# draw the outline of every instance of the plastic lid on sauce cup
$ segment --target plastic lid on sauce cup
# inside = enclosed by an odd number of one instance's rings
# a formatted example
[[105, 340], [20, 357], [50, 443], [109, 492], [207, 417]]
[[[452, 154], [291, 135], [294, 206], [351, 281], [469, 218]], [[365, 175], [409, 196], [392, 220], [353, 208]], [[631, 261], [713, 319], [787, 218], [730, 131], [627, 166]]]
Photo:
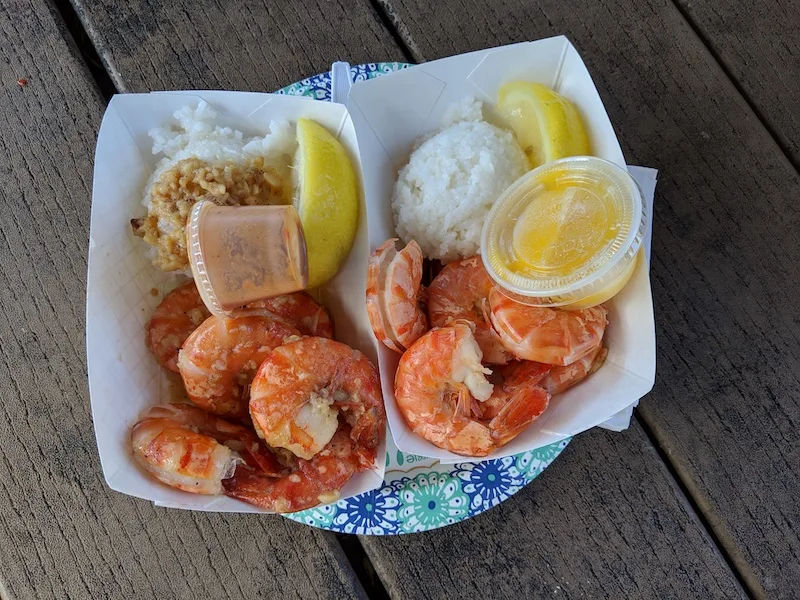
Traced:
[[308, 281], [308, 268], [303, 230], [296, 210], [290, 205], [264, 206], [218, 206], [212, 202], [204, 201], [194, 204], [186, 226], [186, 231], [189, 260], [196, 285], [205, 304], [211, 313], [217, 316], [231, 316], [239, 308], [256, 301], [305, 289]]
[[645, 232], [646, 218], [642, 192], [636, 182], [625, 169], [602, 159], [587, 156], [565, 158], [542, 165], [524, 175], [510, 186], [493, 205], [482, 230], [481, 256], [488, 273], [503, 293], [520, 302], [531, 305], [584, 308], [604, 302], [621, 290], [632, 275]]

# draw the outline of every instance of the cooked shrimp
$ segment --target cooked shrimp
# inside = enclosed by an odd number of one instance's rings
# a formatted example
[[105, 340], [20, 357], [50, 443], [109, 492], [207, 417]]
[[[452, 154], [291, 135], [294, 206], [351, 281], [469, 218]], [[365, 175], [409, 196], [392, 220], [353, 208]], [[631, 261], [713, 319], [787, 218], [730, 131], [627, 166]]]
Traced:
[[555, 365], [570, 365], [600, 347], [607, 322], [607, 309], [602, 305], [586, 309], [570, 311], [556, 308], [549, 308], [525, 305], [510, 299], [495, 288], [489, 292], [488, 298], [492, 325], [498, 333], [505, 347], [517, 358]]
[[170, 370], [178, 372], [177, 362], [179, 349], [187, 338], [210, 314], [203, 302], [193, 280], [191, 280], [176, 288], [164, 297], [153, 313], [147, 327], [146, 343], [154, 355], [159, 364]]
[[268, 477], [252, 469], [242, 468], [237, 469], [235, 475], [223, 483], [227, 495], [268, 510], [284, 513], [308, 509], [321, 503], [332, 503], [340, 498], [339, 491], [355, 473], [372, 467], [375, 456], [375, 448], [357, 448], [349, 426], [343, 422], [325, 447], [310, 460], [300, 460], [298, 469], [288, 475], [278, 479]]
[[131, 435], [134, 457], [143, 468], [163, 483], [181, 490], [198, 494], [216, 495], [222, 492], [222, 480], [232, 476], [237, 466], [244, 462], [238, 454], [227, 447], [217, 442], [213, 437], [201, 434], [176, 423], [170, 419], [147, 418], [134, 425]]
[[310, 459], [329, 443], [339, 427], [339, 415], [350, 425], [353, 441], [360, 447], [376, 449], [385, 426], [385, 414], [377, 370], [366, 356], [342, 343], [320, 337], [308, 337], [277, 347], [265, 357], [252, 383], [250, 391], [250, 414], [257, 432], [270, 446], [287, 449], [302, 459]]
[[447, 264], [434, 279], [428, 289], [428, 315], [432, 327], [447, 326], [452, 320], [465, 319], [475, 324], [474, 336], [483, 354], [483, 363], [504, 364], [513, 358], [503, 345], [498, 335], [493, 329], [484, 310], [488, 295], [494, 284], [487, 273], [479, 256], [469, 258]]
[[291, 293], [255, 302], [247, 305], [246, 309], [263, 309], [283, 320], [297, 329], [301, 334], [329, 338], [333, 338], [333, 324], [327, 311], [306, 292]]
[[225, 420], [188, 403], [177, 403], [175, 404], [165, 404], [153, 407], [146, 413], [146, 418], [160, 418], [171, 419], [198, 433], [212, 437], [240, 454], [247, 464], [263, 472], [276, 477], [286, 472], [288, 467], [281, 463], [270, 449], [260, 440], [252, 429]]
[[[485, 456], [509, 442], [540, 415], [548, 405], [550, 395], [534, 382], [518, 381], [516, 387], [509, 385], [492, 386], [485, 376], [491, 372], [481, 365], [481, 352], [472, 332], [472, 324], [465, 321], [455, 321], [449, 326], [431, 330], [417, 341], [400, 359], [395, 378], [395, 395], [399, 407], [412, 430], [438, 447], [466, 456]], [[492, 408], [492, 418], [484, 418], [484, 406]]]
[[257, 437], [253, 431], [209, 414], [196, 407], [186, 404], [168, 404], [153, 407], [133, 426], [131, 433], [131, 441], [135, 458], [142, 467], [165, 484], [186, 491], [199, 494], [222, 494], [222, 480], [232, 476], [237, 466], [245, 462], [253, 469], [267, 476], [280, 476], [289, 472]]
[[284, 322], [265, 315], [249, 315], [229, 319], [212, 316], [202, 323], [186, 340], [179, 354], [178, 365], [188, 396], [198, 406], [217, 415], [242, 421], [248, 421], [248, 393], [249, 385], [260, 363], [272, 349], [299, 335], [298, 331]]
[[604, 362], [608, 351], [603, 347], [598, 347], [593, 350], [577, 361], [565, 366], [553, 366], [541, 380], [540, 385], [552, 395], [560, 394], [598, 370]]
[[[540, 386], [551, 396], [562, 393], [599, 369], [604, 362], [607, 350], [599, 346], [582, 358], [568, 366], [557, 366], [531, 361], [513, 361], [498, 368], [496, 372], [501, 380], [500, 385], [508, 389], [514, 389], [524, 383]], [[482, 405], [484, 419], [494, 417], [505, 404], [502, 400], [498, 402], [494, 396]]]
[[546, 379], [553, 367], [545, 364], [531, 361], [513, 361], [505, 365], [499, 366], [493, 373], [495, 379], [500, 380], [495, 385], [495, 390], [499, 388], [507, 391], [503, 394], [495, 394], [481, 405], [483, 419], [490, 419], [495, 417], [505, 405], [510, 392], [524, 385], [537, 385], [552, 395], [552, 392], [545, 387], [542, 382]]
[[420, 306], [424, 296], [424, 290], [421, 286], [423, 255], [418, 244], [413, 240], [402, 250], [398, 252], [395, 247], [396, 239], [390, 239], [372, 253], [369, 260], [366, 299], [368, 315], [376, 338], [392, 350], [403, 352], [428, 329], [425, 313]]

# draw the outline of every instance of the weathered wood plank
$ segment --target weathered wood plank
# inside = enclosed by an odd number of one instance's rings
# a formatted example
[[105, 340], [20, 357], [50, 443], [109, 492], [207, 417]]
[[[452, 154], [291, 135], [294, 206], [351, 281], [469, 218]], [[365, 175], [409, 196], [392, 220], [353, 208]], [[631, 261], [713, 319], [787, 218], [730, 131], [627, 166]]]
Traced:
[[328, 70], [333, 60], [347, 60], [353, 64], [386, 60], [403, 60], [402, 55], [368, 1], [346, 2], [339, 0], [286, 1], [206, 0], [198, 2], [162, 2], [158, 0], [136, 0], [122, 3], [111, 0], [72, 0], [86, 29], [120, 91], [146, 91], [154, 89], [221, 89], [259, 91], [270, 91], [319, 72]]
[[796, 312], [800, 263], [800, 178], [673, 4], [659, 0], [562, 3], [556, 2], [449, 0], [433, 6], [419, 0], [386, 0], [387, 9], [419, 61], [494, 45], [566, 33], [578, 47], [599, 88], [629, 161], [662, 169], [655, 210], [652, 275], [659, 349], [656, 388], [643, 402], [641, 412], [754, 593], [788, 598], [800, 585], [800, 475], [797, 468], [800, 446], [800, 325]]
[[[110, 492], [102, 481], [89, 408], [84, 351], [84, 303], [92, 163], [96, 132], [105, 106], [49, 3], [39, 0], [7, 0], [0, 4], [0, 194], [0, 487], [0, 591], [10, 598], [324, 598], [365, 597], [334, 536], [275, 517], [229, 516], [157, 509], [148, 503]], [[17, 78], [28, 79], [24, 88], [17, 85]]]
[[754, 105], [770, 128], [790, 154], [796, 166], [800, 166], [800, 108], [797, 101], [800, 96], [800, 5], [794, 0], [761, 0], [756, 3], [739, 0], [716, 2], [712, 0], [676, 0], [703, 38]]
[[743, 591], [673, 484], [664, 466], [637, 424], [623, 435], [595, 430], [576, 439], [547, 471], [514, 497], [480, 517], [436, 532], [390, 538], [362, 537], [362, 542], [389, 594], [395, 598], [576, 598], [587, 597], [618, 598], [743, 597]]
[[[244, 51], [238, 53], [242, 57], [240, 67], [246, 72], [255, 74], [255, 78], [249, 78], [244, 83], [225, 69], [209, 70], [209, 54], [202, 47], [195, 45], [190, 50], [192, 63], [198, 63], [182, 74], [142, 67], [140, 63], [152, 55], [165, 56], [174, 43], [168, 38], [164, 39], [156, 36], [139, 38], [137, 32], [122, 31], [118, 34], [110, 33], [109, 23], [113, 20], [126, 19], [132, 23], [137, 20], [141, 21], [149, 8], [147, 3], [137, 2], [120, 14], [114, 12], [104, 4], [90, 3], [79, 3], [79, 11], [98, 45], [101, 54], [112, 67], [114, 77], [122, 89], [139, 90], [175, 87], [239, 87], [245, 89], [271, 89], [287, 83], [292, 79], [324, 69], [331, 60], [337, 57], [346, 57], [353, 62], [357, 60], [376, 60], [378, 51], [392, 43], [385, 33], [381, 36], [382, 41], [379, 47], [361, 57], [357, 57], [344, 39], [340, 46], [338, 41], [322, 52], [318, 61], [311, 61], [283, 80], [260, 71]], [[665, 509], [682, 530], [692, 530], [691, 534], [681, 535], [679, 545], [688, 547], [685, 554], [671, 560], [665, 568], [678, 573], [689, 572], [692, 564], [709, 563], [704, 568], [696, 568], [699, 587], [718, 595], [738, 593], [733, 577], [719, 557], [714, 554], [712, 546], [699, 530], [689, 514], [681, 509], [672, 492], [666, 493], [668, 478], [660, 471], [657, 482], [652, 484], [648, 481], [644, 489], [646, 494], [661, 495], [672, 498]], [[529, 573], [530, 581], [546, 587], [551, 582], [558, 586], [567, 574], [575, 575], [588, 582], [573, 589], [593, 590], [595, 594], [609, 585], [590, 568], [603, 563], [602, 541], [596, 541], [583, 547], [586, 560], [576, 564], [568, 557], [553, 571], [549, 580], [534, 571]], [[481, 530], [480, 525], [474, 525], [480, 533], [471, 538], [472, 525], [468, 523], [456, 529], [463, 535], [475, 540], [476, 547], [468, 549], [468, 553], [450, 555], [453, 561], [463, 560], [467, 565], [485, 554], [480, 545], [486, 543], [486, 528], [495, 531], [493, 516], [496, 511], [475, 522], [485, 524]], [[594, 512], [605, 510], [606, 503], [611, 506], [627, 502], [623, 499], [617, 501], [617, 496], [625, 496], [621, 492], [599, 487], [591, 497], [593, 502], [580, 513], [581, 520]], [[158, 20], [163, 29], [188, 27], [204, 32], [203, 36], [208, 37], [208, 27], [216, 28], [221, 26], [208, 24], [192, 18], [187, 25], [181, 15], [161, 6], [160, 11], [166, 11], [167, 18]], [[666, 544], [666, 537], [657, 531], [655, 521], [639, 520], [630, 526], [632, 533], [626, 534], [642, 544], [648, 539], [660, 539]], [[635, 592], [638, 586], [644, 586], [643, 577], [647, 570], [647, 563], [641, 561], [636, 553], [631, 553], [629, 558], [637, 564], [629, 568], [638, 572], [617, 588]], [[373, 551], [373, 558], [381, 563], [378, 567], [380, 573], [392, 581], [391, 561], [396, 559]], [[507, 535], [504, 530], [494, 539], [493, 546], [510, 552], [517, 540]], [[528, 552], [534, 556], [532, 563], [548, 561], [548, 548], [530, 546]], [[568, 530], [561, 530], [560, 542], [565, 546], [573, 544], [583, 534]], [[400, 572], [398, 582], [390, 587], [395, 595], [402, 596], [412, 588], [405, 588]], [[644, 513], [650, 505], [640, 499], [630, 507], [630, 513]], [[415, 6], [415, 18], [423, 21], [429, 17], [430, 10], [422, 6]], [[648, 445], [638, 437], [633, 447], [629, 448], [629, 452], [640, 456], [641, 450], [635, 451], [636, 444]], [[663, 587], [673, 593], [685, 588], [683, 583]], [[327, 15], [336, 14], [337, 4], [328, 4], [324, 7]], [[477, 15], [482, 15], [488, 9], [476, 6], [467, 7]], [[260, 76], [271, 77], [266, 83], [253, 84]], [[240, 43], [247, 47], [253, 45], [252, 39], [240, 39]], [[546, 513], [556, 523], [561, 517], [559, 513]], [[440, 54], [448, 54], [452, 43], [449, 47], [435, 49]], [[492, 583], [485, 578], [481, 581], [476, 580], [476, 587]], [[622, 437], [618, 443], [629, 444], [634, 443], [627, 437]], [[607, 571], [603, 577], [607, 579], [615, 577], [612, 571]], [[392, 50], [391, 58], [402, 58], [396, 50]], [[366, 12], [371, 14], [370, 8], [362, 8], [356, 15]], [[427, 565], [424, 555], [417, 565]], [[286, 58], [292, 66], [297, 57]], [[425, 567], [417, 566], [410, 572], [414, 573]], [[533, 517], [527, 512], [526, 519], [536, 519], [539, 515]], [[446, 18], [453, 23], [458, 24], [458, 19]], [[136, 44], [130, 43], [129, 39], [136, 39]], [[310, 10], [314, 11], [319, 8], [313, 5]], [[610, 442], [600, 441], [600, 446]], [[236, 52], [236, 46], [228, 52]], [[269, 52], [281, 52], [272, 48]], [[371, 548], [380, 542], [375, 540]], [[491, 586], [484, 589], [490, 593]], [[642, 485], [638, 481], [636, 490]], [[420, 543], [419, 548], [424, 547], [424, 543]], [[393, 542], [388, 540], [389, 548]], [[206, 76], [211, 73], [210, 81]], [[364, 543], [373, 543], [369, 539]], [[422, 537], [420, 542], [428, 538]], [[202, 69], [203, 75], [198, 74]], [[176, 80], [179, 75], [182, 79]]]

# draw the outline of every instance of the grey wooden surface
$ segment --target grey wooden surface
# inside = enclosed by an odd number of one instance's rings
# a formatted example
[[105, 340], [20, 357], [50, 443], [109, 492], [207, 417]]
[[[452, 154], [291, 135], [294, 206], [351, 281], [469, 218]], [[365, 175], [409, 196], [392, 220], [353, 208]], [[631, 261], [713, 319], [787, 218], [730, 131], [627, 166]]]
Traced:
[[136, 92], [158, 89], [222, 89], [256, 91], [270, 91], [330, 68], [330, 62], [344, 56], [354, 63], [402, 60], [402, 55], [369, 2], [340, 0], [286, 0], [278, 2], [267, 0], [204, 0], [197, 2], [167, 2], [160, 0], [73, 0], [76, 9], [119, 91]]
[[729, 598], [746, 597], [691, 510], [637, 424], [623, 435], [595, 430], [575, 439], [553, 465], [522, 491], [480, 517], [437, 531], [412, 536], [362, 537], [362, 543], [392, 598], [443, 599], [460, 597], [481, 598]]
[[[563, 2], [379, 0], [395, 31], [387, 30], [370, 1], [128, 2], [73, 0], [76, 10], [118, 89], [128, 91], [183, 88], [274, 89], [327, 68], [331, 61], [403, 60], [404, 50], [419, 61], [498, 44], [567, 32], [580, 51], [598, 85], [629, 161], [662, 169], [656, 208], [653, 273], [659, 345], [658, 382], [639, 413], [693, 498], [691, 506], [638, 424], [624, 434], [594, 432], [578, 438], [552, 468], [512, 500], [480, 517], [436, 533], [397, 538], [360, 538], [391, 597], [738, 597], [743, 591], [715, 544], [719, 543], [753, 596], [788, 597], [800, 586], [798, 539], [798, 410], [800, 325], [792, 309], [798, 278], [798, 176], [713, 57], [671, 2]], [[275, 518], [214, 516], [162, 510], [109, 492], [101, 481], [89, 416], [83, 352], [83, 305], [92, 151], [103, 103], [46, 0], [0, 1], [0, 56], [0, 198], [7, 210], [0, 213], [0, 357], [0, 392], [4, 401], [0, 432], [0, 592], [11, 596], [128, 597], [344, 597], [364, 594], [333, 536]], [[768, 123], [779, 123], [783, 106], [749, 92], [742, 73], [724, 63]], [[763, 0], [766, 15], [787, 0]], [[722, 42], [714, 42], [715, 54], [725, 60]], [[15, 84], [20, 75], [31, 81], [24, 89]]]
[[771, 131], [790, 155], [795, 165], [800, 167], [800, 111], [797, 106], [800, 95], [800, 4], [795, 0], [773, 0], [755, 3], [749, 0], [675, 0], [712, 51], [755, 108]]
[[[598, 551], [597, 538], [593, 538], [584, 530], [581, 520], [594, 512], [602, 511], [605, 503], [629, 503], [623, 491], [613, 486], [599, 490], [595, 487], [586, 495], [593, 501], [585, 503], [578, 519], [562, 524], [562, 516], [556, 513], [539, 514], [529, 508], [522, 511], [527, 519], [546, 519], [552, 529], [551, 537], [546, 544], [531, 546], [530, 564], [548, 560], [549, 547], [570, 546], [576, 543], [586, 543], [586, 554]], [[686, 553], [673, 555], [665, 568], [679, 572], [692, 571], [692, 563], [700, 560], [717, 561], [716, 572], [696, 568], [696, 588], [713, 593], [736, 588], [734, 577], [718, 556], [705, 555], [709, 548], [708, 538], [698, 531], [697, 536], [686, 540]], [[640, 496], [631, 504], [632, 521], [629, 532], [633, 544], [646, 545], [651, 537], [666, 545], [670, 543], [664, 532], [654, 532], [652, 522], [638, 516], [648, 513], [648, 496], [669, 496], [675, 505], [679, 498], [664, 491], [669, 489], [669, 476], [662, 470], [658, 476], [643, 483], [648, 493]], [[115, 79], [126, 89], [158, 89], [172, 85], [174, 74], [156, 73], [145, 79], [138, 68], [115, 67]], [[482, 518], [490, 529], [497, 530], [495, 543], [501, 556], [511, 557], [520, 543], [513, 528], [502, 528], [502, 513], [493, 512]], [[364, 59], [359, 48], [352, 49], [343, 44], [320, 50], [320, 62], [312, 71], [323, 71], [331, 61], [342, 58], [354, 63]], [[408, 562], [386, 553], [372, 553], [379, 575], [386, 576], [397, 566], [408, 566]], [[651, 566], [641, 561], [629, 569], [637, 574], [620, 587], [633, 594], [646, 576]], [[631, 455], [641, 457], [648, 446], [651, 457], [656, 453], [646, 440], [624, 437], [620, 442]], [[586, 565], [581, 572], [586, 581], [581, 584], [581, 590], [603, 591], [603, 581]], [[89, 23], [104, 21], [104, 6], [84, 3], [80, 12]], [[272, 72], [260, 72], [258, 63], [250, 63], [246, 52], [239, 52], [240, 68], [246, 72], [252, 71], [257, 82], [262, 77], [272, 77]], [[159, 63], [159, 45], [136, 46], [136, 64], [146, 57]], [[575, 573], [574, 565], [565, 562], [553, 567], [552, 581], [566, 581]], [[120, 56], [121, 50], [112, 46], [98, 45], [106, 61], [120, 66], [125, 62]], [[492, 589], [492, 579], [485, 577], [471, 579], [463, 584], [490, 593]], [[693, 523], [691, 515], [677, 510], [675, 515], [681, 528], [692, 529]], [[424, 553], [426, 541], [424, 537], [408, 539], [407, 544]], [[473, 528], [467, 523], [460, 530], [464, 536], [478, 542], [484, 539], [476, 531], [476, 537], [472, 537]], [[203, 87], [210, 83], [206, 79], [190, 80], [183, 84], [188, 87]], [[391, 43], [387, 31], [385, 40], [375, 46], [372, 57], [383, 51], [384, 43]], [[624, 462], [618, 460], [609, 470], [609, 474], [627, 468]], [[192, 49], [192, 59], [202, 63], [206, 60], [202, 52]], [[362, 542], [370, 548], [380, 548], [382, 541], [369, 539]], [[309, 37], [295, 40], [300, 45], [313, 44], [313, 37], [309, 32]], [[397, 572], [400, 580], [415, 577], [398, 567]], [[278, 87], [292, 82], [269, 79], [269, 86]], [[402, 586], [391, 590], [395, 597], [405, 597]], [[130, 9], [134, 12], [146, 10], [146, 4], [136, 4]], [[370, 8], [365, 2], [361, 11], [354, 10], [355, 14], [369, 14]], [[458, 547], [453, 545], [451, 560], [458, 560]], [[356, 22], [349, 23], [355, 29], [372, 25]], [[670, 591], [676, 595], [682, 588], [678, 582]], [[219, 31], [205, 32], [213, 38], [219, 37]], [[166, 22], [163, 27], [179, 26], [179, 23]], [[394, 50], [392, 56], [400, 58], [399, 50]], [[334, 11], [329, 18], [337, 20]], [[474, 550], [469, 557], [478, 557]], [[297, 29], [296, 36], [304, 33]], [[531, 577], [537, 572], [531, 569]], [[437, 577], [433, 571], [429, 577]]]
[[[110, 491], [102, 481], [89, 408], [84, 351], [85, 276], [94, 142], [104, 103], [47, 3], [37, 0], [6, 0], [0, 4], [0, 201], [0, 494], [0, 579], [4, 597], [26, 600], [32, 598], [326, 598], [363, 597], [363, 591], [333, 534], [295, 524], [279, 517], [253, 518], [166, 510]], [[16, 84], [19, 77], [29, 80], [25, 88]]]
[[796, 310], [800, 278], [800, 177], [674, 4], [662, 1], [550, 2], [449, 0], [434, 7], [421, 0], [384, 0], [396, 26], [418, 61], [479, 48], [566, 32], [579, 49], [598, 86], [629, 163], [649, 165], [662, 170], [655, 206], [652, 275], [658, 342], [657, 382], [654, 391], [642, 401], [641, 414], [755, 595], [790, 598], [800, 586], [800, 474], [796, 466], [800, 463], [800, 324]]

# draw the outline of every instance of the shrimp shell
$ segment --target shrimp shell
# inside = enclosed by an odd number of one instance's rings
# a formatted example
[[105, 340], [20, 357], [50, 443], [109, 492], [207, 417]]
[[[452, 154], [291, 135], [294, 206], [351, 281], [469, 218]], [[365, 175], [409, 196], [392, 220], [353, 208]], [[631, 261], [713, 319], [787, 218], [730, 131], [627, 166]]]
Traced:
[[154, 311], [147, 325], [146, 344], [153, 354], [160, 365], [174, 372], [178, 372], [177, 362], [179, 350], [189, 335], [211, 314], [205, 306], [193, 280], [189, 280], [168, 293]]
[[375, 449], [357, 448], [349, 427], [346, 423], [342, 423], [324, 449], [309, 460], [300, 460], [298, 469], [286, 476], [277, 479], [268, 477], [251, 469], [239, 468], [232, 478], [222, 481], [226, 494], [267, 510], [281, 513], [294, 512], [314, 507], [321, 503], [332, 503], [339, 499], [341, 488], [358, 472], [372, 467], [375, 457]]
[[392, 350], [402, 353], [406, 349], [428, 329], [427, 317], [420, 306], [424, 298], [424, 289], [421, 285], [423, 256], [419, 245], [413, 240], [403, 249], [398, 252], [395, 246], [397, 239], [390, 239], [372, 253], [369, 260], [366, 297], [368, 316], [377, 339]]
[[[412, 431], [439, 447], [466, 456], [485, 456], [510, 441], [542, 414], [549, 402], [550, 395], [535, 382], [521, 380], [515, 384], [493, 386], [484, 377], [491, 372], [481, 365], [481, 352], [472, 332], [473, 325], [466, 321], [456, 321], [446, 327], [433, 329], [420, 338], [400, 359], [395, 378], [395, 394], [398, 405]], [[484, 417], [484, 407], [491, 407], [491, 419]]]
[[196, 431], [180, 419], [159, 407], [154, 407], [135, 424], [131, 431], [131, 443], [134, 457], [139, 465], [160, 481], [172, 487], [195, 494], [214, 495], [222, 493], [222, 480], [232, 476], [237, 466], [244, 461], [239, 455], [210, 435]]
[[263, 315], [249, 315], [229, 319], [212, 316], [202, 323], [186, 340], [179, 354], [178, 365], [187, 393], [192, 402], [211, 413], [244, 422], [248, 421], [249, 386], [258, 367], [269, 352], [299, 334], [297, 330], [282, 321]]
[[231, 422], [211, 414], [194, 405], [186, 403], [177, 403], [159, 405], [151, 408], [145, 415], [149, 418], [169, 418], [201, 434], [210, 436], [237, 452], [252, 467], [272, 476], [278, 476], [287, 472], [288, 467], [278, 460], [275, 454], [258, 437], [253, 430], [240, 424]]
[[545, 389], [552, 395], [560, 394], [583, 380], [589, 375], [597, 371], [603, 364], [607, 355], [607, 349], [598, 347], [593, 350], [577, 361], [565, 366], [553, 366], [541, 381], [541, 385]]
[[251, 385], [250, 400], [250, 414], [257, 432], [273, 447], [286, 448], [301, 458], [309, 459], [325, 446], [337, 430], [337, 412], [350, 425], [352, 438], [361, 447], [376, 448], [385, 427], [385, 414], [378, 375], [375, 367], [362, 353], [342, 343], [324, 338], [307, 337], [276, 348], [265, 357]]
[[293, 293], [282, 295], [248, 304], [244, 310], [265, 310], [271, 315], [283, 320], [297, 329], [301, 334], [305, 335], [329, 338], [333, 338], [333, 324], [328, 312], [307, 293], [301, 291]]
[[600, 347], [607, 322], [607, 308], [602, 305], [580, 310], [569, 311], [564, 309], [533, 306], [522, 304], [507, 297], [496, 288], [489, 291], [488, 300], [492, 325], [499, 335], [505, 347], [517, 358], [561, 366], [570, 365]]
[[428, 287], [428, 316], [432, 327], [443, 327], [455, 320], [464, 319], [475, 324], [474, 336], [483, 354], [483, 362], [491, 364], [506, 364], [512, 357], [503, 345], [499, 336], [492, 327], [485, 310], [488, 295], [494, 285], [483, 265], [479, 255], [466, 259], [449, 263], [441, 270]]
[[551, 365], [529, 361], [512, 361], [506, 365], [500, 366], [496, 369], [495, 373], [502, 381], [494, 386], [496, 391], [498, 388], [507, 390], [504, 394], [496, 393], [481, 405], [483, 419], [492, 419], [501, 411], [507, 402], [507, 398], [511, 391], [523, 385], [538, 385], [552, 395], [551, 391], [547, 389], [543, 383], [552, 369]]

